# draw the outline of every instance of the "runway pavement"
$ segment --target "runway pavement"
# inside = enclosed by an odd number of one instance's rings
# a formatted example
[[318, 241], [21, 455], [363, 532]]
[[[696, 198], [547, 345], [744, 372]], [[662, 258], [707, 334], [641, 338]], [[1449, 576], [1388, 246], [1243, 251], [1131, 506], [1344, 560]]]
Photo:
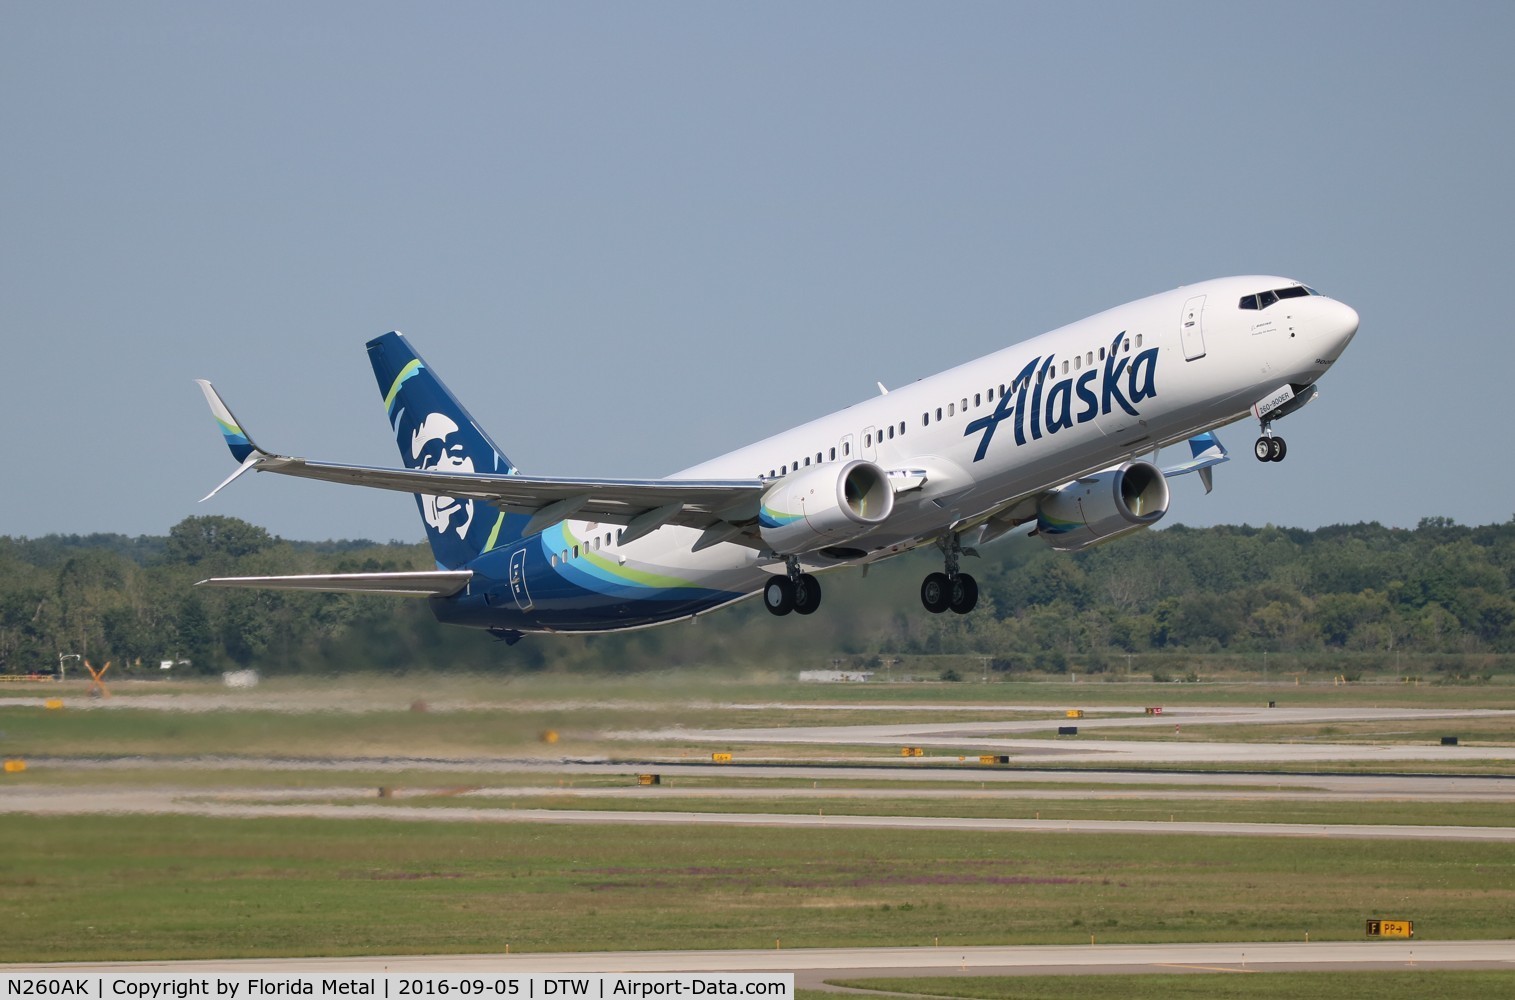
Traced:
[[[234, 755], [151, 757], [126, 755], [82, 758], [39, 756], [27, 758], [34, 769], [58, 768], [82, 771], [205, 771], [417, 773], [466, 773], [484, 775], [560, 775], [569, 778], [612, 776], [629, 777], [652, 770], [670, 778], [723, 776], [729, 779], [797, 779], [815, 782], [897, 782], [903, 787], [940, 783], [947, 785], [1056, 785], [1082, 789], [1071, 794], [1090, 795], [1089, 786], [1167, 787], [1136, 793], [1148, 798], [1169, 798], [1174, 788], [1192, 786], [1205, 790], [1231, 787], [1288, 796], [1293, 791], [1330, 793], [1332, 798], [1394, 799], [1408, 801], [1515, 801], [1515, 777], [1499, 774], [1362, 774], [1264, 771], [1124, 770], [1027, 768], [1016, 765], [986, 766], [945, 756], [890, 760], [876, 764], [834, 764], [809, 761], [723, 764], [647, 759], [612, 761], [603, 759], [358, 757], [292, 758]], [[1050, 791], [1032, 787], [1025, 792], [1034, 798], [1049, 795]], [[831, 789], [840, 795], [846, 787], [838, 784]]]
[[466, 955], [442, 955], [0, 965], [0, 972], [79, 972], [147, 974], [242, 973], [284, 974], [453, 972], [462, 974], [776, 971], [796, 973], [796, 986], [816, 986], [828, 978], [886, 975], [976, 975], [1204, 971], [1249, 972], [1295, 970], [1470, 968], [1515, 970], [1515, 941], [1383, 941], [1343, 942], [1241, 942], [1202, 944], [1172, 944], [810, 949], [612, 952]]
[[312, 801], [305, 790], [282, 795], [279, 791], [243, 789], [224, 797], [183, 789], [19, 789], [0, 799], [0, 814], [75, 815], [177, 814], [235, 818], [297, 817], [331, 819], [376, 819], [418, 822], [450, 822], [775, 827], [826, 829], [899, 829], [991, 832], [1241, 836], [1294, 838], [1373, 839], [1515, 843], [1515, 827], [1408, 825], [1186, 822], [837, 815], [812, 814], [410, 806]]
[[[1478, 760], [1515, 761], [1515, 746], [1444, 746], [1428, 737], [1422, 742], [1330, 742], [1315, 740], [1233, 741], [1180, 739], [1184, 727], [1315, 725], [1373, 722], [1446, 720], [1449, 725], [1481, 719], [1509, 719], [1515, 712], [1493, 709], [1191, 707], [1165, 710], [1161, 715], [1130, 716], [1131, 709], [1096, 708], [1094, 716], [1071, 720], [1049, 710], [1044, 718], [980, 722], [938, 721], [914, 723], [689, 729], [677, 727], [609, 734], [613, 738], [638, 742], [681, 742], [705, 745], [840, 746], [917, 746], [939, 750], [971, 747], [982, 753], [1009, 753], [1021, 764], [1103, 763], [1112, 766], [1326, 762], [1474, 761]], [[1091, 734], [1137, 728], [1174, 732], [1173, 740], [1093, 738]], [[1077, 727], [1078, 736], [1056, 739], [1055, 730], [1065, 724]], [[1038, 738], [1012, 735], [1038, 733]]]

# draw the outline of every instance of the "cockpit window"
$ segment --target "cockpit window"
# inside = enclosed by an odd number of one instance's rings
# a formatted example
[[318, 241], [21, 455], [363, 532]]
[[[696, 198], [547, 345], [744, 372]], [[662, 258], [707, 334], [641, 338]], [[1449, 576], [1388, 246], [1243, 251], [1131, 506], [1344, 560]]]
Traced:
[[1296, 285], [1284, 288], [1262, 292], [1252, 295], [1243, 296], [1239, 302], [1239, 308], [1245, 310], [1257, 310], [1264, 309], [1282, 299], [1318, 295], [1319, 293], [1307, 286]]

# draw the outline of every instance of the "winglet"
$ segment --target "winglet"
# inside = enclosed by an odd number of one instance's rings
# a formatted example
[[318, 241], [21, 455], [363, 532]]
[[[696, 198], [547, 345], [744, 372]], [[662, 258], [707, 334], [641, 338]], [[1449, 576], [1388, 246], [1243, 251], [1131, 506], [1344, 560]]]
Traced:
[[1165, 478], [1194, 472], [1198, 472], [1207, 495], [1213, 488], [1213, 467], [1229, 460], [1229, 453], [1212, 432], [1206, 432], [1188, 439], [1188, 443], [1191, 453], [1190, 459], [1162, 469]]
[[250, 469], [256, 466], [263, 456], [255, 450], [239, 465], [237, 469], [209, 493], [200, 499], [202, 503], [212, 498], [223, 489]]
[[219, 425], [224, 438], [234, 458], [240, 463], [246, 461], [251, 454], [261, 451], [243, 430], [230, 410], [209, 381], [204, 379], [195, 379], [197, 384], [203, 393], [212, 413]]
[[256, 466], [261, 459], [270, 455], [257, 446], [243, 430], [228, 407], [208, 380], [195, 379], [200, 388], [219, 426], [232, 455], [239, 463], [239, 468], [200, 501], [208, 500], [226, 486], [250, 469]]

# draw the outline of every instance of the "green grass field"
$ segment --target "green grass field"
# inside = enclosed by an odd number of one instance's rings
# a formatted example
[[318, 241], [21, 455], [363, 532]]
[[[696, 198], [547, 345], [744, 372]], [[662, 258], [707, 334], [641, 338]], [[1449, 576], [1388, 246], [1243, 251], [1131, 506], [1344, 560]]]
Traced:
[[[142, 685], [102, 706], [66, 699], [63, 710], [46, 711], [40, 698], [0, 708], [0, 752], [9, 757], [123, 755], [159, 756], [206, 755], [480, 757], [542, 754], [542, 734], [556, 732], [553, 755], [607, 755], [624, 759], [700, 760], [713, 751], [730, 751], [745, 759], [764, 758], [850, 760], [901, 765], [897, 747], [767, 744], [756, 741], [692, 741], [662, 738], [606, 739], [606, 734], [677, 728], [724, 728], [1002, 721], [1038, 718], [1038, 712], [970, 707], [960, 711], [803, 707], [784, 703], [711, 705], [640, 702], [542, 705], [536, 696], [514, 705], [467, 707], [457, 702], [457, 687], [432, 693], [449, 700], [449, 707], [420, 712], [399, 705], [399, 693], [287, 691], [279, 697], [297, 706], [274, 708], [211, 688], [208, 693], [221, 699], [214, 710], [186, 711], [164, 706], [164, 697], [144, 697]], [[1178, 716], [1171, 725], [1087, 728], [1067, 746], [1097, 746], [1101, 740], [1138, 740], [1258, 742], [1331, 742], [1436, 745], [1443, 735], [1457, 735], [1465, 746], [1515, 746], [1515, 715], [1505, 717], [1233, 726], [1184, 724]], [[1454, 758], [1406, 765], [1407, 770], [1498, 771], [1504, 764]], [[959, 747], [930, 749], [932, 763], [948, 763], [961, 756], [973, 762], [983, 747], [966, 743]], [[1063, 719], [1049, 706], [1045, 732], [1001, 734], [1018, 737], [1052, 737]], [[807, 691], [833, 696], [846, 686], [814, 686]], [[419, 694], [404, 704], [427, 700]]]
[[1251, 940], [1356, 939], [1369, 916], [1413, 918], [1421, 938], [1515, 937], [1515, 845], [1272, 841], [1247, 838], [999, 834], [917, 831], [673, 828], [664, 831], [598, 826], [118, 816], [49, 818], [5, 816], [0, 874], [0, 961], [23, 961], [504, 951], [730, 948], [849, 946]]
[[[829, 980], [834, 985], [908, 995], [967, 998], [971, 1000], [1108, 1000], [1111, 996], [1131, 1000], [1260, 1000], [1278, 998], [1301, 1000], [1490, 1000], [1515, 994], [1515, 972], [1489, 971], [1406, 970], [1402, 971], [1211, 973], [997, 977], [939, 977], [903, 979]], [[835, 994], [803, 990], [797, 1000], [835, 1000]]]
[[[1515, 806], [1508, 803], [1305, 801], [1264, 802], [1143, 799], [1105, 799], [1091, 793], [1088, 801], [985, 798], [966, 788], [953, 798], [910, 799], [709, 797], [575, 796], [570, 788], [541, 795], [414, 797], [384, 800], [391, 805], [479, 808], [566, 809], [830, 815], [872, 815], [1059, 820], [1113, 820], [1117, 821], [1468, 826], [1509, 826], [1515, 823]], [[263, 801], [250, 794], [247, 801]]]
[[[415, 698], [454, 699], [478, 705], [533, 710], [587, 704], [661, 704], [696, 713], [708, 704], [865, 706], [926, 705], [949, 707], [1032, 705], [1059, 708], [1113, 706], [1265, 705], [1270, 699], [1285, 707], [1351, 705], [1362, 707], [1479, 708], [1515, 709], [1515, 675], [1501, 674], [1488, 683], [1403, 683], [1387, 678], [1342, 685], [1310, 673], [1297, 685], [1292, 676], [1184, 683], [1156, 683], [1115, 673], [1008, 680], [992, 674], [985, 683], [971, 670], [962, 682], [876, 680], [868, 683], [838, 684], [799, 683], [789, 671], [728, 673], [713, 667], [624, 675], [552, 674], [497, 676], [486, 673], [429, 674], [404, 676], [351, 674], [332, 677], [271, 677], [252, 690], [223, 692], [252, 702], [263, 695], [307, 699], [312, 707], [378, 705], [405, 709]], [[113, 671], [104, 677], [117, 698], [139, 694], [192, 695], [223, 691], [218, 679], [133, 680]], [[4, 685], [0, 691], [6, 697], [84, 697], [88, 679], [61, 683]]]
[[[976, 770], [976, 748], [905, 762], [894, 747], [701, 746], [674, 740], [608, 741], [604, 732], [661, 728], [958, 721], [1035, 717], [1018, 706], [1045, 705], [1054, 720], [1066, 708], [1249, 704], [1515, 708], [1515, 686], [1162, 685], [1106, 682], [802, 685], [774, 677], [735, 682], [677, 672], [647, 677], [277, 679], [247, 693], [208, 684], [114, 684], [110, 707], [83, 702], [81, 685], [8, 686], [0, 695], [25, 699], [0, 708], [0, 756], [49, 759], [23, 773], [0, 775], [0, 790], [156, 787], [264, 802], [283, 789], [335, 789], [333, 800], [437, 805], [435, 821], [254, 819], [121, 815], [54, 818], [0, 813], [0, 961], [584, 950], [963, 944], [1357, 939], [1368, 916], [1409, 917], [1422, 938], [1515, 938], [1515, 845], [1210, 837], [471, 823], [447, 818], [446, 807], [646, 808], [1013, 817], [1511, 825], [1510, 806], [1485, 803], [1202, 801], [1163, 797], [1164, 785], [1146, 786], [1147, 800], [1100, 798], [1108, 779], [1081, 784], [1075, 771], [1057, 785], [997, 780], [1014, 769], [984, 769], [985, 788], [1081, 787], [1082, 800], [976, 797], [977, 781], [945, 786], [908, 773], [919, 764]], [[574, 796], [578, 789], [628, 787], [631, 776], [510, 771], [506, 760], [534, 757], [706, 762], [713, 749], [736, 752], [738, 765], [670, 782], [717, 793], [706, 799]], [[1509, 721], [1421, 722], [1357, 728], [1292, 726], [1286, 738], [1427, 739], [1442, 730], [1515, 742]], [[770, 779], [743, 770], [741, 761], [776, 756], [890, 766], [876, 778]], [[950, 798], [855, 799], [848, 789], [960, 789]], [[526, 788], [517, 798], [451, 797], [452, 789]], [[1464, 773], [1509, 773], [1508, 762], [1466, 760]], [[1294, 767], [1295, 771], [1379, 771], [1382, 763]], [[1452, 770], [1434, 760], [1392, 765], [1403, 773]], [[302, 759], [339, 759], [337, 770], [299, 770]], [[781, 790], [814, 787], [823, 797], [782, 800]], [[723, 788], [773, 790], [774, 796], [719, 796]], [[1255, 725], [1251, 739], [1279, 739], [1282, 731]], [[63, 693], [64, 710], [44, 710], [42, 698]], [[377, 799], [378, 786], [412, 792], [394, 799]]]

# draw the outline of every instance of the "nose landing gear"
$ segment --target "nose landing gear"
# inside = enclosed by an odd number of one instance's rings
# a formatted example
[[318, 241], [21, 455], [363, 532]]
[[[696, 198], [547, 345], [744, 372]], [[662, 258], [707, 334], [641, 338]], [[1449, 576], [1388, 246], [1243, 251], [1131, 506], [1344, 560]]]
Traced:
[[959, 537], [954, 531], [938, 541], [945, 555], [945, 573], [931, 573], [924, 580], [921, 587], [921, 598], [924, 608], [934, 614], [940, 614], [949, 609], [958, 614], [967, 614], [975, 608], [979, 597], [979, 587], [974, 577], [960, 571], [959, 564], [963, 551]]
[[1262, 421], [1262, 436], [1256, 439], [1254, 446], [1254, 455], [1260, 462], [1281, 462], [1287, 454], [1287, 446], [1284, 439], [1274, 436], [1271, 429], [1271, 421]]

